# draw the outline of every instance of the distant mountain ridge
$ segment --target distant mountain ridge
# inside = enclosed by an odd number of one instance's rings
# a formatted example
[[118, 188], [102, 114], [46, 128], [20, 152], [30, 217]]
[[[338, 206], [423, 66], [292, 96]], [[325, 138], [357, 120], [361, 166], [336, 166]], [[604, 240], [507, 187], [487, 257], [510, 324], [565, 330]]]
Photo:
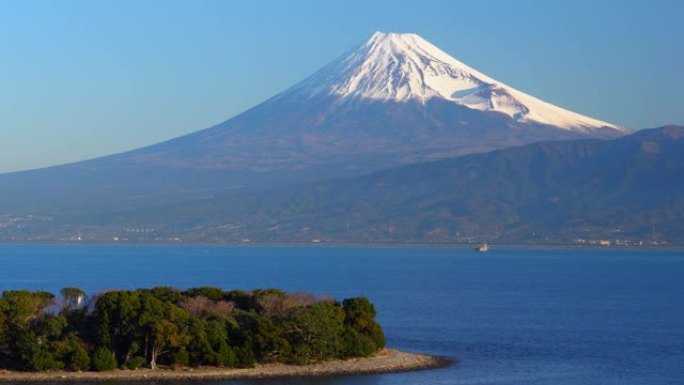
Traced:
[[198, 201], [75, 219], [52, 228], [52, 237], [66, 237], [77, 232], [101, 241], [113, 238], [143, 241], [176, 239], [203, 242], [241, 242], [248, 239], [252, 242], [395, 243], [453, 244], [486, 241], [497, 243], [567, 243], [620, 239], [632, 242], [684, 243], [684, 126], [666, 126], [611, 140], [591, 139], [537, 143], [480, 154], [405, 166], [364, 176], [325, 181], [255, 194], [236, 194]]
[[[585, 140], [546, 142], [433, 162], [406, 166], [361, 177], [327, 182], [249, 197], [235, 197], [175, 206], [180, 211], [170, 226], [187, 229], [175, 235], [184, 238], [195, 237], [238, 241], [239, 236], [258, 241], [308, 241], [316, 238], [324, 241], [369, 242], [462, 243], [482, 240], [517, 243], [572, 242], [576, 239], [626, 239], [650, 241], [659, 241], [684, 242], [684, 126], [668, 126], [658, 129], [644, 130], [629, 136], [613, 140]], [[153, 228], [167, 220], [146, 222]], [[174, 211], [167, 207], [163, 210], [167, 216]]]
[[217, 126], [162, 143], [124, 153], [76, 163], [30, 171], [0, 175], [0, 213], [36, 213], [87, 212], [140, 207], [210, 197], [233, 191], [255, 191], [329, 178], [353, 176], [404, 165], [541, 141], [590, 137], [610, 138], [626, 134], [620, 127], [568, 111], [541, 101], [494, 80], [463, 64], [416, 35], [375, 33], [366, 43], [288, 90]]

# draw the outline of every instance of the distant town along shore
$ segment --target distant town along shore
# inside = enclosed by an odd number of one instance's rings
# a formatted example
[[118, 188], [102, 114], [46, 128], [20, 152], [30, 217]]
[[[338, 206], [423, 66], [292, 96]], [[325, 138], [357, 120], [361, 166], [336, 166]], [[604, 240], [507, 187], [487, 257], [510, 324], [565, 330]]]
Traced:
[[[362, 297], [345, 299], [339, 302], [331, 298], [302, 293], [287, 293], [278, 289], [240, 290], [225, 291], [219, 288], [203, 287], [182, 290], [166, 287], [148, 289], [107, 291], [88, 297], [80, 288], [64, 288], [59, 296], [43, 291], [4, 291], [0, 299], [0, 381], [57, 379], [102, 378], [105, 372], [120, 377], [160, 376], [183, 377], [207, 373], [207, 377], [263, 376], [297, 375], [340, 372], [398, 370], [435, 366], [443, 362], [427, 356], [384, 350], [385, 338], [381, 327], [375, 320], [375, 308], [369, 300]], [[367, 360], [355, 361], [358, 367], [340, 363], [362, 357], [372, 357]]]

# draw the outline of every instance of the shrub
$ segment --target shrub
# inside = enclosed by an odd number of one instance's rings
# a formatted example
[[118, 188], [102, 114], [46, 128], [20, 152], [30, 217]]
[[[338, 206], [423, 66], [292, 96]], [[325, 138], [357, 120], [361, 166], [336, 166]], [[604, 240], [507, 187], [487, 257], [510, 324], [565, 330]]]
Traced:
[[219, 366], [230, 367], [235, 367], [237, 363], [237, 358], [235, 353], [233, 349], [225, 343], [222, 343], [220, 347], [218, 352], [216, 352], [216, 361]]
[[340, 355], [342, 358], [353, 357], [365, 357], [371, 355], [376, 349], [376, 347], [372, 340], [367, 336], [363, 335], [353, 328], [346, 327], [343, 336], [343, 348]]
[[254, 353], [250, 347], [246, 346], [237, 349], [236, 360], [236, 366], [242, 368], [246, 368], [253, 367], [255, 363], [255, 358]]
[[126, 362], [126, 367], [131, 370], [135, 370], [141, 368], [145, 366], [147, 362], [145, 358], [141, 356], [135, 356], [128, 360], [127, 364]]
[[76, 371], [82, 371], [87, 370], [90, 366], [91, 362], [90, 357], [86, 349], [78, 343], [73, 343], [73, 349], [69, 357], [67, 366], [69, 370]]
[[64, 363], [56, 359], [54, 355], [48, 351], [42, 350], [37, 350], [31, 357], [30, 366], [32, 370], [39, 371], [59, 370], [64, 368]]
[[374, 342], [376, 350], [377, 349], [381, 349], [385, 347], [386, 345], [386, 339], [383, 331], [379, 324], [375, 323], [371, 329], [370, 327], [370, 331], [369, 335], [373, 342]]
[[113, 353], [109, 349], [103, 348], [98, 348], [93, 357], [93, 369], [97, 371], [107, 371], [116, 369], [118, 365]]
[[189, 353], [184, 347], [173, 353], [172, 362], [173, 366], [188, 366], [189, 362]]

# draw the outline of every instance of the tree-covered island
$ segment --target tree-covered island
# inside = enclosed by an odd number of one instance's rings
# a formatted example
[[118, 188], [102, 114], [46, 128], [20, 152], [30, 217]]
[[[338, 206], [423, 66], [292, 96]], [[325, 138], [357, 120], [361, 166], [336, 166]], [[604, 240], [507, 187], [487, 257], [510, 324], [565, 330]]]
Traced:
[[300, 293], [287, 293], [277, 289], [245, 291], [204, 287], [181, 290], [165, 287], [148, 289], [107, 291], [88, 298], [79, 288], [64, 288], [59, 296], [43, 291], [4, 291], [0, 300], [0, 369], [16, 371], [105, 371], [119, 368], [128, 369], [167, 367], [211, 367], [244, 368], [264, 363], [305, 364], [329, 360], [369, 356], [385, 346], [383, 330], [376, 321], [374, 305], [365, 298], [351, 298], [338, 302], [332, 299]]

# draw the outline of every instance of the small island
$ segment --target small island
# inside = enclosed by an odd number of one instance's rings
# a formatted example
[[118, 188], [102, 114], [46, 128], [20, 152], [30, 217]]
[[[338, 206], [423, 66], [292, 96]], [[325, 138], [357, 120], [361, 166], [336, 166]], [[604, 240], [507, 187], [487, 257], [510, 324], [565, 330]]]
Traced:
[[239, 290], [225, 291], [219, 288], [203, 287], [182, 290], [166, 287], [147, 289], [106, 291], [89, 297], [79, 288], [62, 288], [60, 297], [45, 291], [4, 291], [0, 300], [0, 381], [62, 381], [111, 379], [130, 380], [255, 378], [367, 373], [413, 370], [444, 366], [449, 362], [441, 358], [386, 349], [383, 330], [375, 320], [376, 313], [373, 304], [364, 297], [343, 299], [340, 303], [332, 298], [302, 293], [288, 293], [277, 289]]

